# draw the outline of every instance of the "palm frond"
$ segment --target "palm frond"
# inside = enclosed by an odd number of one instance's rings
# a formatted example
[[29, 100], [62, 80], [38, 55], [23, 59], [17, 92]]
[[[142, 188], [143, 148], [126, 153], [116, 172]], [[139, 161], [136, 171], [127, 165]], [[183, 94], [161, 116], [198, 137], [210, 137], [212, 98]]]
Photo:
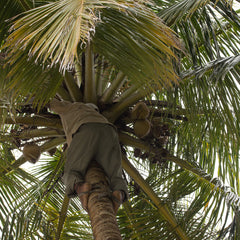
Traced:
[[172, 3], [170, 7], [167, 3], [168, 8], [165, 9], [161, 11], [160, 9], [160, 14], [163, 19], [169, 26], [174, 24], [174, 23], [184, 19], [185, 18], [187, 18], [192, 15], [195, 11], [209, 3], [209, 1], [205, 0], [206, 1], [196, 0], [198, 1], [190, 0], [186, 0], [182, 1], [172, 1]]
[[[73, 64], [73, 61], [77, 54], [77, 47], [80, 41], [85, 42], [88, 37], [90, 28], [93, 27], [93, 23], [95, 17], [93, 13], [88, 13], [89, 2], [71, 0], [73, 1], [62, 1], [52, 2], [29, 11], [28, 14], [21, 18], [21, 20], [16, 21], [13, 27], [15, 30], [12, 34], [12, 40], [8, 39], [6, 44], [9, 48], [17, 43], [21, 45], [20, 49], [28, 47], [28, 52], [29, 56], [37, 54], [36, 59], [42, 58], [43, 62], [50, 57], [53, 63], [59, 62], [66, 66]], [[11, 56], [15, 50], [12, 49]]]
[[[43, 238], [50, 239], [55, 238], [57, 224], [64, 194], [63, 185], [60, 180], [59, 176], [61, 176], [62, 167], [60, 166], [63, 159], [61, 154], [58, 152], [52, 160], [46, 159], [45, 163], [36, 165], [32, 173], [36, 176], [36, 178], [30, 175], [26, 179], [26, 172], [20, 169], [10, 174], [11, 178], [6, 179], [7, 185], [1, 185], [1, 197], [4, 201], [0, 209], [5, 212], [2, 216], [0, 226], [4, 226], [3, 233], [2, 233], [4, 237], [11, 235], [16, 238], [23, 239], [38, 239], [41, 235]], [[82, 237], [85, 239], [91, 239], [91, 231], [86, 232], [81, 230], [81, 228], [89, 228], [87, 221], [86, 216], [80, 213], [80, 203], [74, 200], [68, 210], [68, 214], [66, 218], [64, 230], [62, 234], [65, 238], [78, 239]], [[8, 200], [11, 197], [12, 202], [6, 201], [7, 197], [3, 193], [4, 186], [8, 186]], [[9, 180], [13, 179], [13, 184], [11, 187]], [[1, 181], [3, 184], [3, 179], [7, 177], [1, 177]], [[15, 188], [20, 190], [16, 192]], [[9, 206], [6, 208], [6, 202]], [[18, 180], [20, 184], [16, 184]]]
[[178, 236], [182, 239], [188, 239], [188, 237], [185, 232], [183, 228], [180, 226], [178, 224], [171, 212], [172, 211], [168, 209], [167, 205], [162, 202], [152, 190], [144, 180], [140, 174], [138, 172], [128, 160], [127, 158], [123, 156], [123, 162], [122, 160], [123, 167], [134, 180], [140, 185], [143, 190], [151, 199], [157, 207], [163, 219], [167, 221], [176, 232]]
[[8, 0], [1, 2], [0, 17], [0, 47], [6, 38], [8, 34], [8, 31], [10, 27], [10, 23], [9, 22], [10, 18], [14, 17], [24, 11], [29, 10], [31, 5], [31, 1], [27, 0]]
[[164, 0], [158, 7], [157, 10], [158, 10], [161, 17], [167, 24], [169, 26], [173, 25], [180, 21], [184, 20], [184, 21], [192, 17], [193, 14], [200, 9], [202, 9], [208, 5], [210, 5], [215, 9], [221, 14], [230, 19], [231, 18], [235, 18], [236, 21], [236, 14], [232, 7], [233, 5], [233, 1], [229, 0], [228, 1], [222, 0], [211, 0], [210, 3], [206, 0], [206, 1], [197, 0], [199, 1], [187, 0], [179, 0], [177, 1], [170, 1], [170, 3], [166, 3]]
[[[49, 60], [51, 66], [59, 63], [62, 69], [73, 68], [75, 59], [77, 61], [81, 46], [86, 44], [87, 41], [93, 34], [95, 50], [106, 56], [111, 61], [120, 69], [134, 79], [153, 80], [161, 86], [168, 86], [177, 81], [172, 65], [172, 60], [176, 57], [170, 48], [179, 48], [176, 38], [171, 30], [165, 26], [157, 16], [140, 2], [135, 2], [128, 1], [124, 4], [120, 1], [95, 1], [97, 2], [72, 0], [70, 1], [63, 0], [61, 1], [53, 2], [31, 10], [24, 16], [15, 22], [12, 28], [14, 30], [7, 39], [4, 48], [8, 49], [9, 60], [10, 64], [18, 61], [23, 51], [35, 60], [44, 63]], [[130, 68], [128, 64], [123, 65], [127, 59], [136, 62]], [[118, 16], [119, 21], [116, 21], [116, 13]], [[136, 77], [132, 72], [139, 73]], [[129, 31], [129, 24], [133, 31]]]
[[[172, 32], [157, 18], [146, 8], [144, 12], [135, 14], [133, 9], [129, 8], [129, 14], [112, 9], [104, 9], [101, 18], [101, 22], [97, 24], [95, 34], [93, 40], [96, 52], [100, 53], [127, 75], [129, 79], [134, 80], [139, 84], [146, 85], [153, 91], [153, 89], [171, 86], [171, 83], [176, 83], [176, 77], [173, 69], [172, 68], [172, 62], [174, 58], [174, 54], [169, 47], [178, 48], [176, 40]], [[127, 26], [131, 29], [124, 32]], [[151, 85], [156, 83], [156, 87]]]
[[[145, 180], [151, 187], [158, 196], [175, 214], [178, 220], [179, 224], [185, 228], [190, 239], [215, 239], [216, 233], [213, 227], [212, 221], [209, 217], [209, 213], [206, 209], [206, 206], [209, 200], [213, 197], [212, 192], [212, 188], [206, 184], [202, 184], [196, 177], [182, 170], [174, 170], [173, 168], [165, 169], [158, 166], [148, 165], [146, 160], [144, 164], [136, 164], [138, 169], [146, 167], [148, 172], [151, 167], [151, 174], [148, 175]], [[130, 195], [134, 196], [132, 200], [132, 212], [128, 212], [128, 219], [130, 214], [130, 216], [137, 233], [131, 236], [131, 237], [151, 239], [157, 239], [157, 234], [163, 238], [161, 239], [175, 239], [175, 235], [164, 235], [164, 223], [162, 217], [158, 215], [155, 207], [148, 200], [149, 196], [140, 191], [132, 193], [130, 186]], [[148, 214], [142, 214], [141, 209], [149, 209]], [[157, 222], [160, 227], [154, 228], [153, 222]], [[215, 207], [222, 204], [220, 202], [216, 201]], [[157, 231], [161, 228], [161, 232]], [[149, 232], [151, 232], [149, 237]], [[125, 238], [130, 238], [129, 236]]]
[[[181, 87], [169, 92], [166, 96], [160, 95], [162, 99], [186, 109], [191, 110], [185, 115], [188, 121], [180, 122], [175, 122], [176, 126], [175, 130], [179, 131], [179, 135], [172, 139], [171, 147], [172, 151], [177, 151], [179, 156], [183, 156], [190, 160], [197, 161], [212, 175], [218, 174], [221, 179], [226, 183], [226, 179], [229, 179], [229, 183], [239, 194], [239, 185], [235, 180], [240, 178], [238, 173], [239, 163], [239, 148], [237, 142], [239, 143], [239, 80], [239, 39], [238, 35], [239, 27], [239, 16], [230, 7], [229, 3], [225, 1], [211, 2], [195, 10], [189, 15], [185, 12], [185, 18], [175, 22], [174, 28], [182, 37], [185, 42], [186, 51], [190, 54], [182, 56], [182, 64], [179, 73], [185, 80], [181, 83]], [[218, 159], [219, 163], [217, 170], [213, 159]], [[175, 4], [187, 3], [187, 1], [180, 1]], [[173, 113], [178, 109], [170, 108]], [[182, 10], [172, 7], [177, 12]], [[222, 16], [216, 15], [217, 10]], [[162, 11], [168, 13], [167, 8]], [[191, 85], [194, 81], [194, 87]]]

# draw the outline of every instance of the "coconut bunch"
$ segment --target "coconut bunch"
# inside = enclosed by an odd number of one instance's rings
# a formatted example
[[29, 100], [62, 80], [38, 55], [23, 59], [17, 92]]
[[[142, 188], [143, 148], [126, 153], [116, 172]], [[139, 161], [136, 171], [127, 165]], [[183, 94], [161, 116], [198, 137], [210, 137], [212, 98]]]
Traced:
[[[149, 136], [156, 139], [161, 142], [162, 142], [162, 146], [167, 141], [168, 137], [170, 134], [169, 128], [169, 124], [164, 122], [162, 122], [162, 118], [161, 117], [157, 117], [154, 115], [154, 111], [150, 111], [149, 107], [143, 102], [138, 102], [134, 107], [131, 112], [130, 117], [133, 123], [133, 127], [135, 135], [140, 138], [144, 138], [148, 136]], [[151, 112], [152, 112], [151, 116], [151, 120], [148, 119]]]
[[131, 121], [133, 122], [133, 130], [135, 135], [139, 138], [146, 140], [150, 143], [152, 147], [160, 150], [157, 152], [145, 152], [138, 148], [134, 148], [134, 156], [143, 159], [143, 160], [148, 159], [154, 164], [157, 164], [163, 167], [168, 163], [165, 158], [168, 153], [169, 152], [162, 147], [167, 143], [168, 139], [171, 134], [170, 129], [170, 122], [163, 121], [163, 117], [158, 117], [158, 112], [154, 109], [149, 108], [145, 102], [138, 102], [133, 108], [130, 114]]
[[161, 118], [155, 117], [157, 118], [153, 118], [151, 122], [151, 134], [154, 139], [158, 142], [158, 145], [162, 146], [167, 143], [169, 136], [171, 135], [170, 130], [169, 123], [164, 122], [163, 123]]
[[133, 155], [134, 153], [134, 157], [141, 158], [143, 160], [144, 160], [148, 159], [152, 164], [156, 164], [160, 166], [161, 167], [165, 168], [166, 167], [168, 162], [166, 156], [167, 158], [168, 152], [166, 149], [162, 148], [160, 148], [158, 152], [145, 152], [138, 148], [134, 148]]
[[134, 107], [131, 112], [131, 119], [133, 120], [134, 124], [133, 123], [134, 131], [135, 135], [140, 138], [143, 138], [147, 136], [150, 132], [151, 128], [151, 124], [149, 120], [147, 118], [149, 117], [150, 111], [147, 105], [143, 102], [138, 102]]

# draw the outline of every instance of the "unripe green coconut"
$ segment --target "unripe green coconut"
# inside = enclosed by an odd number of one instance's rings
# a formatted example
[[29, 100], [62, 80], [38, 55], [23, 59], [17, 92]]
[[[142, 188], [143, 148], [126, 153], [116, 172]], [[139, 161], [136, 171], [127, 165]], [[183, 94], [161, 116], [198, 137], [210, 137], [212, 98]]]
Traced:
[[134, 131], [137, 137], [142, 138], [146, 136], [150, 133], [151, 128], [151, 124], [149, 120], [145, 119], [143, 120], [136, 120], [136, 122], [134, 124]]
[[149, 115], [150, 111], [146, 104], [143, 102], [138, 102], [134, 107], [132, 110], [131, 114], [131, 118], [134, 120], [139, 119], [146, 119]]
[[27, 161], [31, 162], [32, 163], [36, 163], [39, 159], [41, 154], [41, 150], [39, 146], [37, 144], [33, 143], [28, 143], [24, 145], [23, 151], [23, 155]]

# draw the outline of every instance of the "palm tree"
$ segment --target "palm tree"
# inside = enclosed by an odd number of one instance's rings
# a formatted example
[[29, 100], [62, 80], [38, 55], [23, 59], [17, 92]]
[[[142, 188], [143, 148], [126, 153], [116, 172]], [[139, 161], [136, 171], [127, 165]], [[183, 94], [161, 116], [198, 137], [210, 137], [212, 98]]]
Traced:
[[[238, 15], [231, 7], [230, 1], [202, 1], [190, 0], [145, 2], [139, 1], [50, 1], [7, 0], [0, 12], [1, 17], [0, 34], [2, 44], [0, 76], [1, 81], [1, 156], [0, 167], [1, 175], [0, 200], [2, 239], [92, 239], [88, 216], [81, 209], [76, 198], [70, 202], [64, 193], [61, 177], [65, 157], [64, 136], [59, 118], [43, 107], [56, 94], [64, 100], [93, 102], [97, 104], [104, 115], [117, 127], [123, 152], [122, 163], [125, 177], [129, 184], [130, 201], [124, 204], [118, 213], [117, 220], [122, 238], [131, 239], [238, 239], [240, 234], [239, 165], [239, 71], [239, 39], [238, 34], [240, 23]], [[16, 149], [21, 150], [24, 145], [30, 142], [37, 143], [45, 157], [30, 171], [20, 167], [28, 160], [22, 156], [17, 159], [12, 151]], [[176, 36], [170, 29], [174, 30], [179, 36], [183, 51], [180, 48]], [[14, 17], [11, 24], [5, 20]], [[11, 33], [7, 32], [11, 25]], [[179, 62], [174, 60], [177, 55]], [[145, 116], [140, 115], [145, 111]]]

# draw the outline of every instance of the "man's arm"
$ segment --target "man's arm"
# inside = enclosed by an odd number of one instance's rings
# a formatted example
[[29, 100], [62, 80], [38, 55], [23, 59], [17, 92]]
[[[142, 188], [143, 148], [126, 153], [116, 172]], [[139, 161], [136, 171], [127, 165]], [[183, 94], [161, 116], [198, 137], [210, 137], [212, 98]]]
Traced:
[[65, 111], [67, 107], [70, 103], [71, 102], [64, 101], [60, 101], [55, 98], [54, 99], [50, 101], [50, 105], [49, 106], [50, 110], [51, 110], [57, 113], [58, 114], [60, 114]]

